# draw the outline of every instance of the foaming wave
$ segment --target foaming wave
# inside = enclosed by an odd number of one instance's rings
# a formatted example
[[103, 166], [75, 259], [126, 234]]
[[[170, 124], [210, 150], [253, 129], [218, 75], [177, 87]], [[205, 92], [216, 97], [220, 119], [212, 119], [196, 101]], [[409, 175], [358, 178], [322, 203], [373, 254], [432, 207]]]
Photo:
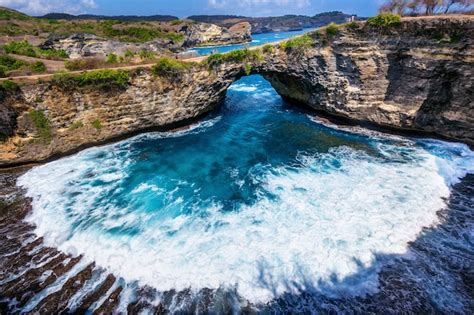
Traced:
[[368, 129], [358, 126], [352, 126], [338, 125], [329, 121], [325, 119], [322, 119], [316, 116], [310, 115], [306, 115], [310, 120], [316, 123], [327, 127], [333, 129], [360, 135], [372, 137], [370, 138], [375, 139], [389, 139], [404, 142], [408, 142], [411, 141], [404, 137], [386, 133], [380, 131]]
[[228, 88], [229, 91], [244, 92], [249, 93], [257, 91], [259, 87], [258, 85], [254, 84], [253, 85], [244, 83], [235, 83]]
[[138, 135], [127, 140], [122, 143], [130, 143], [136, 141], [149, 140], [165, 138], [175, 138], [183, 136], [190, 134], [197, 134], [205, 131], [213, 126], [221, 120], [223, 116], [218, 116], [213, 118], [204, 120], [197, 123], [193, 124], [188, 127], [178, 130], [162, 132], [151, 132]]
[[[36, 225], [36, 233], [44, 237], [47, 244], [75, 254], [81, 253], [88, 259], [129, 281], [151, 286], [160, 291], [211, 288], [235, 289], [245, 298], [256, 303], [268, 301], [286, 292], [299, 292], [303, 290], [317, 290], [332, 296], [374, 293], [378, 286], [378, 271], [386, 261], [378, 258], [378, 254], [406, 254], [408, 242], [414, 240], [424, 227], [438, 224], [437, 211], [445, 206], [444, 200], [450, 195], [449, 186], [466, 173], [474, 171], [474, 155], [466, 146], [427, 141], [420, 147], [401, 148], [389, 145], [379, 146], [381, 159], [347, 147], [341, 147], [322, 154], [301, 153], [298, 158], [300, 165], [272, 167], [252, 179], [259, 184], [258, 200], [233, 212], [223, 212], [219, 203], [209, 201], [203, 215], [183, 214], [172, 217], [161, 217], [155, 212], [130, 211], [127, 206], [105, 205], [97, 201], [111, 191], [124, 193], [121, 183], [127, 176], [128, 157], [119, 151], [96, 148], [33, 169], [19, 179], [19, 185], [25, 187], [33, 201], [33, 213], [26, 219]], [[162, 195], [159, 187], [140, 185], [133, 192], [147, 191]], [[128, 230], [134, 233], [106, 233], [103, 228]], [[173, 207], [185, 207], [183, 200], [172, 198]], [[398, 150], [408, 150], [409, 158], [400, 160]]]

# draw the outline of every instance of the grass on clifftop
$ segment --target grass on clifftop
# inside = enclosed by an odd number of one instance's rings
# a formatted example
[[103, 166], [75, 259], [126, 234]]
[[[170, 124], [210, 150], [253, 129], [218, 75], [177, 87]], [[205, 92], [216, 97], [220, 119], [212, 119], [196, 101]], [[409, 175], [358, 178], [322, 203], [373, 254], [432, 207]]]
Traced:
[[9, 56], [4, 55], [0, 55], [0, 77], [5, 77], [7, 76], [7, 72], [19, 69], [20, 68], [27, 65], [27, 63], [23, 61], [19, 60], [16, 59]]
[[280, 47], [284, 49], [284, 50], [303, 49], [309, 48], [313, 46], [314, 41], [312, 37], [308, 34], [306, 34], [301, 36], [295, 37], [284, 42], [280, 44]]
[[43, 73], [47, 71], [47, 69], [44, 63], [40, 61], [38, 61], [31, 63], [21, 60], [5, 55], [0, 55], [0, 77], [7, 77], [9, 74], [9, 72], [17, 70], [20, 72], [27, 74], [30, 74], [30, 72], [37, 73]]
[[366, 22], [370, 25], [376, 26], [380, 28], [386, 28], [398, 25], [401, 23], [401, 19], [400, 15], [389, 13], [382, 13], [374, 17], [369, 18]]
[[184, 39], [184, 35], [177, 24], [155, 21], [132, 21], [126, 22], [114, 20], [58, 20], [52, 19], [31, 17], [16, 11], [4, 8], [0, 8], [0, 21], [6, 21], [0, 28], [0, 35], [16, 36], [19, 35], [32, 35], [36, 36], [42, 33], [46, 33], [67, 36], [76, 33], [83, 33], [92, 34], [109, 39], [130, 42], [144, 42], [159, 39], [166, 39], [181, 43]]
[[219, 53], [211, 55], [207, 58], [206, 62], [211, 68], [226, 62], [235, 63], [244, 63], [261, 62], [263, 59], [262, 51], [257, 49], [252, 50], [248, 49], [242, 49], [240, 50], [236, 50], [223, 54]]
[[184, 35], [176, 32], [165, 32], [161, 30], [156, 28], [152, 28], [133, 26], [128, 27], [114, 28], [114, 25], [122, 23], [116, 21], [101, 21], [103, 35], [108, 38], [112, 38], [127, 42], [145, 42], [153, 40], [157, 38], [169, 39], [175, 42], [180, 42], [184, 40]]
[[53, 78], [53, 83], [59, 86], [64, 87], [72, 87], [75, 85], [82, 87], [88, 86], [97, 88], [104, 89], [115, 87], [124, 88], [128, 86], [130, 78], [130, 73], [124, 70], [106, 69], [100, 69], [102, 70], [97, 70], [85, 72], [78, 75], [72, 75], [68, 73], [60, 73], [56, 74]]
[[157, 62], [151, 69], [153, 74], [158, 75], [166, 75], [175, 74], [177, 73], [193, 67], [194, 64], [189, 62], [185, 62], [169, 57], [161, 57]]
[[63, 50], [46, 49], [42, 49], [38, 47], [32, 45], [26, 41], [13, 41], [4, 45], [3, 48], [6, 53], [10, 53], [19, 55], [23, 55], [31, 57], [40, 57], [50, 59], [61, 59], [68, 58], [67, 53]]

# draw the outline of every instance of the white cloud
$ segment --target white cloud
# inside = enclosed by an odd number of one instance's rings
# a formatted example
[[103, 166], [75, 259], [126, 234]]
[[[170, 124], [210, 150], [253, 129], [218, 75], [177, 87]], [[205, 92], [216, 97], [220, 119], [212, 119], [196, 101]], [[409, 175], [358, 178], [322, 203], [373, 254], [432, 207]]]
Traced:
[[76, 14], [83, 13], [87, 12], [89, 10], [98, 7], [94, 0], [0, 0], [0, 6], [4, 6], [10, 8], [15, 9], [28, 14], [35, 15], [40, 15], [53, 12]]
[[304, 8], [310, 6], [310, 0], [207, 0], [210, 7], [219, 9], [224, 8], [235, 7], [235, 6], [248, 8], [252, 7], [275, 6], [281, 7]]

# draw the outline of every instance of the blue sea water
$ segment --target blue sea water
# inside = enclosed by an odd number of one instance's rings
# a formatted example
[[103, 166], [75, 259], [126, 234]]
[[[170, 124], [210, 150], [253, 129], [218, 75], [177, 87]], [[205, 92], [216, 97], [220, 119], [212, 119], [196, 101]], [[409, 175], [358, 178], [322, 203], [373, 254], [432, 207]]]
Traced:
[[44, 238], [46, 243], [73, 254], [80, 254], [130, 283], [149, 286], [161, 292], [187, 289], [198, 292], [203, 288], [233, 290], [242, 298], [256, 305], [268, 302], [285, 294], [299, 292], [306, 287], [332, 297], [362, 296], [379, 291], [379, 271], [391, 261], [380, 256], [410, 256], [408, 243], [418, 238], [425, 227], [434, 227], [441, 223], [436, 212], [443, 208], [454, 184], [467, 174], [474, 172], [474, 153], [465, 145], [426, 139], [410, 139], [362, 129], [323, 124], [309, 113], [284, 102], [261, 76], [248, 76], [233, 84], [223, 106], [189, 129], [175, 132], [158, 132], [145, 134], [114, 144], [85, 150], [75, 155], [34, 168], [20, 178], [19, 183], [33, 200], [33, 211], [28, 220], [36, 225], [36, 232]]
[[200, 56], [209, 55], [215, 52], [222, 53], [230, 52], [231, 51], [248, 47], [258, 46], [287, 39], [291, 37], [301, 35], [308, 32], [312, 30], [312, 28], [308, 29], [304, 29], [296, 31], [280, 32], [272, 32], [268, 33], [256, 34], [252, 35], [252, 41], [248, 43], [239, 44], [222, 46], [210, 46], [193, 48], [187, 51], [197, 52]]

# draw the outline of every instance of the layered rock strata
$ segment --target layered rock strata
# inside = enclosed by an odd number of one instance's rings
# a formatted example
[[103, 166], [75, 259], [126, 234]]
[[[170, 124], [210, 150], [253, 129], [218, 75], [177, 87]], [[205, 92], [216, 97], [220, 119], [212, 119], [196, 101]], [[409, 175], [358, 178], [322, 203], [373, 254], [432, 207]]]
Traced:
[[[338, 28], [337, 34], [327, 35], [325, 30], [311, 34], [313, 43], [304, 47], [285, 45], [264, 51], [261, 58], [236, 62], [223, 61], [212, 67], [206, 64], [195, 65], [170, 75], [154, 75], [147, 69], [133, 71], [127, 85], [121, 87], [81, 86], [62, 87], [54, 81], [23, 85], [17, 90], [4, 93], [0, 102], [1, 136], [4, 140], [0, 144], [0, 167], [43, 160], [93, 145], [155, 128], [166, 128], [194, 120], [216, 107], [224, 99], [228, 86], [247, 73], [261, 74], [270, 82], [279, 94], [289, 101], [302, 104], [331, 115], [389, 128], [425, 132], [433, 135], [474, 144], [474, 111], [472, 78], [474, 51], [472, 46], [474, 18], [462, 16], [446, 18], [404, 19], [400, 25], [382, 28], [363, 24], [354, 24]], [[40, 131], [33, 118], [38, 115], [50, 129]]]

